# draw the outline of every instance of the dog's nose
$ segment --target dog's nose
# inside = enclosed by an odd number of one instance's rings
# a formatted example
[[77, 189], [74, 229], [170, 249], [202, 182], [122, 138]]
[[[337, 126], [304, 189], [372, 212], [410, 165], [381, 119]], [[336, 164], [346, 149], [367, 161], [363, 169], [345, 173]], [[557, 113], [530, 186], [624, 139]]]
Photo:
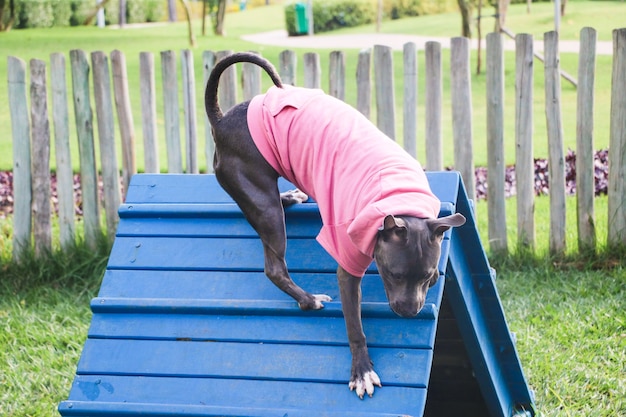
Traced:
[[425, 301], [419, 301], [415, 303], [405, 303], [399, 302], [391, 304], [391, 309], [399, 316], [405, 318], [411, 318], [416, 316], [423, 307]]

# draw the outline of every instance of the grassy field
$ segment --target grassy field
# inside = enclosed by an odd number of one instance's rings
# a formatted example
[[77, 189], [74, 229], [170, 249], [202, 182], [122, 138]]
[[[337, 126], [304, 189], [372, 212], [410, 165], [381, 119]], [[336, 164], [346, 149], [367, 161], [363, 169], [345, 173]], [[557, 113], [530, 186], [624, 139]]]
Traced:
[[[517, 334], [518, 351], [531, 388], [535, 391], [539, 414], [546, 417], [593, 416], [626, 416], [626, 253], [607, 250], [601, 246], [598, 254], [577, 255], [574, 198], [568, 198], [568, 252], [564, 258], [552, 259], [547, 256], [549, 199], [542, 197], [536, 200], [537, 251], [533, 256], [515, 247], [515, 197], [506, 201], [510, 248], [515, 254], [505, 259], [491, 257], [498, 272], [497, 284], [511, 330]], [[67, 253], [55, 253], [43, 260], [26, 259], [21, 265], [10, 261], [11, 219], [0, 219], [0, 416], [56, 416], [56, 405], [67, 397], [91, 318], [88, 301], [96, 295], [110, 248], [104, 242], [94, 251], [79, 245]], [[6, 55], [14, 55], [26, 60], [35, 57], [46, 60], [51, 52], [65, 52], [77, 48], [87, 51], [120, 49], [126, 54], [139, 145], [141, 138], [138, 86], [138, 53], [145, 51], [158, 52], [169, 49], [178, 51], [187, 48], [185, 24], [123, 30], [86, 28], [31, 30], [0, 33], [0, 79], [6, 80]], [[275, 5], [227, 15], [227, 37], [199, 36], [199, 22], [194, 23], [199, 46], [194, 50], [196, 73], [201, 75], [201, 54], [203, 50], [257, 50], [275, 62], [282, 48], [257, 46], [240, 40], [242, 34], [282, 28], [282, 6]], [[569, 1], [561, 38], [575, 39], [581, 26], [593, 26], [599, 28], [599, 39], [610, 40], [610, 29], [625, 25], [626, 3], [617, 1]], [[382, 31], [392, 33], [408, 33], [432, 36], [457, 36], [460, 19], [456, 13], [384, 22]], [[596, 112], [596, 148], [608, 146], [608, 116], [611, 57], [598, 57]], [[551, 3], [536, 3], [528, 16], [523, 5], [511, 7], [508, 25], [515, 32], [528, 32], [539, 36], [551, 27]], [[475, 152], [479, 166], [485, 162], [485, 91], [484, 74], [472, 78], [474, 94]], [[6, 82], [0, 82], [0, 170], [12, 167], [10, 124]], [[543, 108], [543, 73], [536, 64], [535, 81], [535, 156], [547, 154]], [[514, 152], [513, 134], [514, 58], [509, 52], [506, 57], [507, 93], [507, 160], [511, 163]], [[563, 83], [564, 115], [566, 146], [573, 147], [575, 127], [575, 89]], [[603, 243], [606, 237], [606, 197], [596, 199], [598, 238]], [[488, 249], [486, 202], [476, 203], [477, 222], [482, 240]], [[562, 54], [561, 63], [571, 74], [576, 74], [577, 58], [575, 54]], [[450, 107], [447, 75], [449, 71], [448, 55], [444, 50], [445, 106]], [[354, 74], [357, 50], [347, 52], [347, 75]], [[444, 121], [445, 147], [451, 148], [450, 115]], [[328, 50], [321, 50], [322, 69], [328, 68]], [[347, 102], [355, 103], [354, 86], [348, 86]], [[373, 31], [373, 26], [337, 32]], [[418, 140], [423, 137], [423, 124], [420, 120]], [[423, 117], [423, 103], [419, 104], [419, 117]], [[138, 160], [142, 161], [142, 149], [138, 147]], [[299, 57], [308, 50], [298, 49]], [[328, 84], [326, 73], [321, 84]], [[402, 95], [396, 94], [398, 104]], [[419, 87], [423, 91], [423, 78]]]
[[[54, 52], [63, 52], [69, 61], [69, 50], [82, 49], [88, 53], [99, 50], [108, 53], [115, 49], [121, 50], [126, 56], [136, 136], [138, 168], [143, 169], [143, 155], [139, 92], [139, 51], [154, 52], [158, 70], [160, 52], [166, 50], [180, 51], [188, 47], [186, 25], [180, 23], [122, 30], [89, 28], [34, 29], [0, 34], [2, 55], [16, 56], [26, 61], [35, 58], [49, 61], [49, 55]], [[207, 50], [257, 50], [275, 63], [284, 47], [263, 46], [241, 41], [240, 35], [284, 28], [282, 5], [278, 4], [229, 14], [226, 19], [227, 36], [220, 38], [212, 35], [200, 36], [200, 21], [193, 22], [198, 44], [193, 51], [197, 80], [202, 78], [202, 51]], [[626, 15], [626, 3], [617, 1], [570, 1], [563, 25], [562, 39], [576, 39], [581, 26], [598, 27], [599, 39], [611, 40], [611, 29], [626, 25], [621, 17]], [[382, 32], [451, 37], [459, 35], [460, 18], [457, 12], [433, 16], [426, 16], [383, 22]], [[595, 149], [608, 147], [610, 89], [612, 58], [601, 54], [597, 59], [595, 123]], [[484, 68], [480, 75], [472, 74], [475, 164], [479, 166], [486, 166], [486, 106]], [[513, 31], [533, 33], [540, 40], [543, 32], [550, 29], [551, 3], [533, 3], [531, 15], [526, 14], [525, 5], [512, 5], [507, 23]], [[514, 137], [514, 83], [515, 65], [513, 52], [507, 52], [505, 59], [506, 86], [505, 91], [505, 157], [508, 164], [513, 163], [515, 154]], [[535, 73], [534, 144], [535, 156], [544, 158], [547, 154], [543, 83], [543, 68], [536, 60]], [[0, 169], [12, 169], [12, 145], [6, 83], [0, 83]], [[576, 89], [568, 83], [562, 82], [562, 108], [565, 148], [575, 148]], [[444, 145], [448, 150], [452, 147], [451, 108], [449, 86], [449, 54], [443, 51], [444, 89], [443, 131]], [[424, 56], [420, 50], [418, 60], [420, 66], [418, 86], [418, 158], [423, 160], [424, 116]], [[199, 150], [204, 148], [203, 102], [203, 84], [197, 81], [197, 95]], [[398, 81], [395, 85], [396, 91], [397, 137], [402, 138], [402, 85]], [[561, 67], [576, 78], [577, 74], [577, 54], [565, 53], [561, 55]], [[160, 74], [157, 70], [157, 101], [159, 140], [164, 148], [164, 130], [160, 92]], [[346, 73], [349, 79], [355, 74], [358, 50], [349, 48], [346, 52]], [[328, 86], [327, 70], [329, 50], [319, 50], [323, 72], [322, 86]], [[374, 32], [373, 26], [340, 30], [332, 34]], [[356, 104], [356, 85], [347, 84], [346, 102]], [[75, 134], [71, 138], [74, 169], [78, 170], [78, 153]], [[401, 79], [401, 52], [396, 52], [394, 60], [396, 64], [396, 79]], [[447, 152], [444, 159], [445, 166], [453, 166], [452, 152]], [[7, 79], [5, 60], [0, 66], [0, 79]], [[296, 48], [299, 58], [310, 49]], [[70, 102], [70, 123], [73, 127], [73, 109]], [[485, 32], [491, 28], [492, 22], [485, 20]], [[200, 156], [201, 169], [206, 168], [206, 161]], [[477, 56], [473, 51], [472, 66], [476, 64]], [[162, 152], [162, 167], [167, 162]], [[68, 62], [68, 86], [71, 84]], [[301, 64], [299, 80], [303, 77]]]
[[[520, 254], [504, 259], [493, 258], [492, 263], [498, 271], [497, 284], [510, 329], [516, 333], [518, 352], [531, 388], [535, 391], [539, 415], [547, 417], [574, 416], [612, 417], [626, 415], [626, 381], [624, 377], [626, 358], [626, 271], [622, 254], [601, 252], [599, 256], [591, 257], [572, 256], [557, 260]], [[56, 405], [67, 397], [91, 318], [88, 301], [96, 294], [108, 254], [108, 245], [102, 244], [95, 252], [79, 246], [68, 254], [56, 254], [42, 261], [27, 260], [23, 265], [9, 264], [7, 250], [1, 251], [0, 314], [0, 415], [16, 417], [37, 416], [55, 416]], [[485, 243], [487, 218], [486, 203], [480, 201], [476, 206], [478, 228]], [[548, 239], [545, 224], [540, 219], [537, 231], [538, 253], [546, 253]], [[537, 210], [545, 210], [549, 200], [543, 196], [537, 200]], [[514, 212], [515, 202], [514, 198], [507, 200], [507, 213]], [[606, 198], [598, 201], [599, 207], [606, 207]], [[6, 229], [1, 229], [6, 240]]]

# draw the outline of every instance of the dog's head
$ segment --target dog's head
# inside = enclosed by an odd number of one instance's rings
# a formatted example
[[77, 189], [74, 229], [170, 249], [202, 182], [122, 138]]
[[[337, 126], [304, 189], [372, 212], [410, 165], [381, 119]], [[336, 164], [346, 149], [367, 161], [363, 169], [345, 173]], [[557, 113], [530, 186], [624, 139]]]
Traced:
[[444, 232], [452, 227], [464, 225], [465, 217], [458, 213], [446, 217], [435, 219], [423, 219], [405, 216], [386, 216], [384, 223], [379, 232], [375, 246], [374, 255], [378, 269], [383, 281], [390, 307], [398, 315], [404, 317], [413, 317], [423, 308], [427, 290], [436, 283], [439, 277], [438, 265], [441, 251], [441, 244]]

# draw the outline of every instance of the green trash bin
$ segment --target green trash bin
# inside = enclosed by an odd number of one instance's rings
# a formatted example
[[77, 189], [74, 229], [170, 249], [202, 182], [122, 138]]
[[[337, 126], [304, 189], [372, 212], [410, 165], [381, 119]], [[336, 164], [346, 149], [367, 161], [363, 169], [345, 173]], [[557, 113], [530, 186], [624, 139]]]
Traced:
[[304, 3], [296, 3], [295, 8], [296, 21], [295, 24], [295, 30], [297, 34], [308, 34], [308, 22], [307, 5]]

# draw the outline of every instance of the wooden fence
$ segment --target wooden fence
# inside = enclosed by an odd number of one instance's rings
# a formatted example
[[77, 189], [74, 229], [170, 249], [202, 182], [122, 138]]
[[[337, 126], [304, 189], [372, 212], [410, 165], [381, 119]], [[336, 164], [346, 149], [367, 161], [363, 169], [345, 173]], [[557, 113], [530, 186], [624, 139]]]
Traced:
[[[85, 51], [70, 51], [71, 91], [66, 85], [65, 55], [53, 53], [50, 58], [50, 88], [46, 87], [46, 63], [39, 60], [30, 61], [30, 112], [28, 107], [26, 63], [15, 57], [8, 57], [8, 78], [14, 153], [14, 257], [34, 242], [35, 252], [49, 250], [52, 244], [50, 194], [50, 131], [47, 99], [51, 99], [58, 185], [60, 244], [65, 247], [75, 239], [74, 198], [70, 152], [68, 97], [72, 96], [79, 151], [85, 241], [93, 245], [101, 232], [101, 205], [104, 209], [107, 234], [112, 238], [118, 221], [117, 210], [130, 177], [136, 172], [134, 123], [130, 105], [125, 59], [121, 51], [113, 51], [109, 57], [101, 52], [91, 52], [91, 65]], [[182, 76], [185, 146], [181, 149], [177, 68], [174, 51], [160, 53], [167, 170], [159, 166], [157, 142], [155, 67], [153, 53], [140, 53], [141, 114], [146, 172], [198, 173], [198, 114], [204, 120], [207, 144], [204, 155], [211, 167], [213, 147], [204, 109], [196, 109], [196, 91], [201, 91], [215, 62], [230, 51], [203, 52], [203, 83], [197, 87], [192, 54], [187, 50], [182, 52]], [[416, 155], [417, 64], [415, 44], [406, 43], [403, 53], [403, 79], [394, 81], [392, 48], [378, 45], [359, 53], [356, 77], [357, 109], [370, 118], [371, 94], [375, 91], [376, 125], [392, 139], [396, 138], [394, 82], [403, 82], [403, 143], [409, 154]], [[515, 81], [516, 89], [515, 117], [517, 213], [518, 244], [531, 248], [535, 246], [533, 136], [533, 37], [521, 33], [515, 37], [516, 51]], [[487, 36], [487, 106], [489, 243], [492, 251], [507, 251], [505, 208], [504, 120], [504, 64], [503, 40], [500, 34], [492, 33]], [[594, 249], [596, 244], [594, 204], [593, 107], [596, 31], [586, 27], [581, 33], [579, 54], [576, 175], [579, 247]], [[608, 245], [626, 245], [626, 33], [626, 28], [613, 31], [614, 48], [612, 80], [608, 204]], [[557, 32], [547, 32], [545, 36], [545, 99], [549, 146], [550, 252], [560, 253], [565, 250], [565, 175], [563, 137], [560, 109], [560, 73]], [[475, 198], [469, 39], [453, 38], [451, 44], [451, 86], [455, 168], [461, 172], [470, 197]], [[442, 121], [442, 71], [441, 44], [429, 41], [425, 47], [425, 167], [430, 170], [443, 170]], [[331, 52], [329, 94], [344, 100], [347, 81], [344, 52]], [[226, 71], [221, 80], [219, 100], [225, 110], [235, 104], [238, 86], [237, 67], [233, 66]], [[254, 65], [243, 64], [241, 76], [244, 100], [261, 93], [261, 70]], [[304, 87], [320, 88], [320, 61], [318, 53], [305, 53], [304, 58]], [[287, 49], [280, 54], [277, 66], [284, 83], [294, 84], [298, 56]], [[116, 117], [122, 140], [122, 168], [118, 167], [114, 134]], [[97, 143], [95, 139], [89, 83], [91, 71], [97, 123]], [[100, 171], [94, 158], [96, 142], [100, 149]], [[100, 198], [98, 192], [98, 172], [104, 185], [104, 195]]]

